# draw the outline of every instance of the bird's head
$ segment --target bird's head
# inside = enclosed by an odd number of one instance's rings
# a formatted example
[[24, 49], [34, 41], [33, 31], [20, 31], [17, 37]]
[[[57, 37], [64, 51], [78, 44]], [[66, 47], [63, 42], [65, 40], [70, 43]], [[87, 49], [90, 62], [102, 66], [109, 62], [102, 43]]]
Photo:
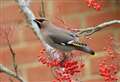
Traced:
[[43, 18], [33, 20], [36, 22], [43, 23], [45, 21], [49, 21], [47, 19], [42, 17]]
[[35, 22], [36, 22], [40, 29], [41, 27], [41, 26], [45, 21], [49, 21], [47, 19], [42, 17], [43, 18], [37, 19], [32, 20]]

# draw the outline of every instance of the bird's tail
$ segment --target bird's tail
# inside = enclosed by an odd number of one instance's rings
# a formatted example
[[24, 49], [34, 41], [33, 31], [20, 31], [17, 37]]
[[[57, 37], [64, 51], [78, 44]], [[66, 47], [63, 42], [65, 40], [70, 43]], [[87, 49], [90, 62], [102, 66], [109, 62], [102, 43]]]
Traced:
[[71, 43], [76, 49], [90, 54], [93, 55], [96, 53], [86, 44], [77, 42], [73, 42], [75, 43]]

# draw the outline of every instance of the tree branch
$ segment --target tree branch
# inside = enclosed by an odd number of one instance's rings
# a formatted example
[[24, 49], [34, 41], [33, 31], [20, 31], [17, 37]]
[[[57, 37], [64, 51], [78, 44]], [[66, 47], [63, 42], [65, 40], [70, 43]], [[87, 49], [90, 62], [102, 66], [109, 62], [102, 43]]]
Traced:
[[45, 11], [44, 4], [44, 0], [41, 0], [41, 11], [40, 14], [41, 12], [40, 16], [42, 17], [45, 17]]
[[8, 46], [12, 55], [13, 65], [16, 75], [18, 74], [18, 70], [17, 67], [18, 67], [16, 63], [16, 55], [13, 49], [12, 48], [12, 47], [9, 40], [7, 35], [6, 35]]
[[[10, 32], [12, 32], [11, 28], [12, 30], [11, 26], [9, 29], [5, 29], [1, 30], [4, 37], [2, 38], [6, 38], [5, 39], [7, 42], [7, 44], [11, 53], [12, 58], [13, 66], [15, 73], [16, 77], [18, 77], [17, 79], [19, 80], [21, 79], [18, 79], [19, 77], [17, 71], [17, 67], [15, 55], [16, 55], [13, 49], [12, 48], [9, 38]], [[10, 72], [6, 72], [5, 70], [5, 66], [4, 68], [1, 64], [0, 71], [6, 73], [9, 75], [12, 75], [7, 73], [12, 73]], [[20, 82], [24, 82], [26, 81], [22, 81]], [[4, 27], [3, 26], [3, 28], [4, 28]], [[7, 69], [7, 68], [6, 67], [6, 69]], [[3, 71], [1, 71], [1, 70], [2, 70]]]
[[31, 0], [26, 0], [26, 5], [29, 6], [31, 2]]
[[29, 9], [24, 0], [16, 0], [16, 1], [18, 4], [20, 8], [27, 18], [27, 20], [31, 25], [33, 27], [31, 27], [37, 36], [39, 40], [40, 38], [43, 42], [44, 43], [43, 39], [42, 38], [40, 30], [36, 23], [33, 21], [35, 18], [35, 17], [31, 10]]
[[77, 30], [76, 35], [78, 36], [85, 35], [83, 36], [88, 36], [94, 34], [94, 33], [99, 31], [113, 24], [120, 24], [120, 20], [110, 20], [112, 21], [105, 22], [98, 25], [94, 27], [91, 27], [83, 29], [75, 29], [76, 32]]
[[1, 63], [0, 65], [0, 72], [4, 72], [4, 73], [17, 79], [21, 82], [26, 82], [21, 76], [17, 75], [15, 74], [17, 73], [15, 73], [2, 65]]
[[26, 7], [26, 4], [24, 0], [16, 0], [16, 1], [18, 4], [21, 10], [25, 15], [27, 17], [27, 21], [31, 24], [32, 27], [31, 27], [39, 40], [41, 40], [41, 41], [45, 47], [46, 51], [48, 52], [49, 56], [57, 56], [53, 58], [57, 58], [59, 54], [54, 53], [57, 55], [53, 55], [52, 51], [54, 51], [54, 48], [51, 47], [47, 44], [46, 43], [43, 39], [41, 32], [41, 31], [35, 22], [33, 21], [35, 18], [34, 14], [32, 12], [28, 7], [27, 5]]
[[17, 68], [16, 59], [15, 55], [16, 55], [10, 43], [9, 38], [9, 34], [12, 30], [11, 29], [8, 31], [4, 31], [5, 38], [7, 42], [8, 46], [12, 56], [12, 60], [14, 69], [17, 75]]

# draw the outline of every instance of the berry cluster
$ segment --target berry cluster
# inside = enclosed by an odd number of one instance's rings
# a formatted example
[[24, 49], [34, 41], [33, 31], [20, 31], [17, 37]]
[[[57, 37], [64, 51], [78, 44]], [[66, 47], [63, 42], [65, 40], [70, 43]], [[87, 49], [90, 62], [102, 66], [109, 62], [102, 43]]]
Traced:
[[101, 63], [100, 65], [99, 63], [99, 67], [100, 75], [103, 76], [106, 82], [114, 82], [115, 81], [116, 82], [118, 80], [118, 76], [117, 78], [116, 74], [118, 70], [117, 66], [113, 64], [107, 65], [105, 63]]
[[42, 55], [38, 56], [38, 61], [42, 63], [43, 64], [45, 64], [49, 67], [60, 66], [60, 61], [56, 60], [51, 60], [51, 61], [46, 57]]
[[56, 82], [58, 81], [61, 82], [63, 81], [72, 82], [72, 80], [71, 79], [74, 74], [80, 73], [84, 66], [84, 64], [83, 63], [79, 63], [76, 61], [72, 60], [68, 60], [62, 63], [61, 64], [60, 68], [55, 70], [57, 76], [56, 80], [53, 81]]
[[[59, 61], [55, 59], [54, 60], [50, 60], [46, 57], [43, 55], [39, 55], [38, 58], [39, 58], [39, 62], [40, 62], [47, 65], [48, 66], [52, 68], [57, 68], [53, 70], [55, 74], [56, 79], [52, 82], [60, 82], [64, 81], [71, 82], [72, 80], [71, 81], [72, 76], [78, 73], [80, 73], [84, 66], [85, 65], [81, 62], [76, 61], [71, 59], [64, 59], [64, 61]], [[42, 53], [44, 53], [43, 51]]]
[[88, 7], [92, 7], [97, 10], [100, 10], [101, 9], [101, 5], [100, 4], [95, 1], [97, 0], [86, 0], [87, 4], [88, 2]]
[[101, 76], [103, 76], [106, 82], [115, 82], [119, 79], [118, 78], [116, 75], [118, 71], [118, 67], [117, 63], [112, 62], [115, 61], [116, 61], [116, 55], [113, 53], [115, 53], [113, 49], [112, 48], [112, 44], [113, 38], [111, 37], [108, 39], [107, 39], [109, 43], [108, 46], [109, 44], [108, 48], [104, 48], [105, 51], [107, 52], [108, 56], [102, 60], [100, 64], [99, 65], [99, 71]]
[[38, 57], [38, 61], [42, 63], [43, 64], [44, 64], [48, 63], [48, 59], [49, 58], [45, 57], [45, 53], [46, 53], [45, 49], [43, 49], [40, 51], [40, 55]]

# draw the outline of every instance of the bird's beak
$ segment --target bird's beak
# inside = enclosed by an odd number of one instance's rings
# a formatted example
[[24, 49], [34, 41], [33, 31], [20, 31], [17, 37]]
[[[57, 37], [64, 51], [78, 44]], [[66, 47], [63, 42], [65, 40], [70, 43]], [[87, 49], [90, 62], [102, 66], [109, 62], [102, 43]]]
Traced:
[[33, 21], [41, 23], [44, 21], [49, 21], [46, 19], [41, 19], [43, 18], [39, 19], [36, 19]]
[[80, 50], [84, 52], [88, 53], [92, 55], [96, 54], [95, 53], [90, 47], [86, 46], [81, 46]]

